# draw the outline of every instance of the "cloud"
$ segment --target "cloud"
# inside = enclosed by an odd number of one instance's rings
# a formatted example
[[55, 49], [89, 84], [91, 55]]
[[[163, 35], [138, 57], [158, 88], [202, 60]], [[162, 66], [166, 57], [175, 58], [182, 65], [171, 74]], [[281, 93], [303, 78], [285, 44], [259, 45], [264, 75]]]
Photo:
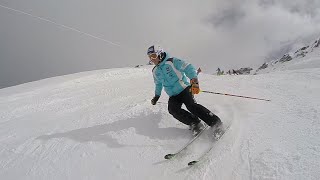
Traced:
[[212, 20], [209, 19], [208, 21], [212, 21], [213, 25], [213, 26], [217, 27], [221, 27], [222, 26], [226, 28], [231, 28], [236, 25], [237, 25], [239, 21], [241, 21], [242, 18], [244, 18], [245, 14], [246, 13], [238, 9], [228, 9], [226, 10], [225, 10], [216, 15], [211, 17]]
[[[46, 1], [31, 0], [24, 2], [16, 0], [12, 0], [3, 5], [23, 11], [81, 31], [99, 38], [94, 38], [48, 22], [6, 9], [0, 7], [0, 21], [1, 27], [0, 40], [0, 87], [7, 86], [39, 79], [82, 71], [108, 68], [133, 66], [147, 63], [146, 50], [151, 44], [160, 44], [172, 55], [186, 60], [197, 66], [203, 67], [204, 72], [213, 73], [219, 66], [223, 69], [238, 68], [245, 66], [259, 66], [265, 61], [281, 55], [287, 51], [309, 42], [320, 36], [320, 1], [316, 0], [204, 0], [200, 1], [180, 0], [173, 1], [169, 0], [155, 1], [149, 0], [127, 1], [111, 1], [95, 0], [91, 1], [79, 0], [58, 0], [50, 2]], [[114, 46], [98, 39], [100, 38], [120, 45]]]
[[249, 0], [239, 1], [235, 0], [231, 1], [226, 1], [218, 0], [214, 2], [216, 7], [206, 19], [206, 23], [211, 27], [216, 36], [211, 38], [207, 43], [207, 52], [212, 52], [211, 48], [214, 47], [215, 55], [211, 56], [214, 60], [216, 65], [228, 68], [248, 65], [249, 66], [254, 66], [265, 61], [270, 58], [274, 58], [281, 55], [286, 51], [296, 48], [296, 44], [307, 43], [320, 35], [319, 33], [320, 27], [319, 14], [320, 2], [311, 0], [307, 1], [294, 1], [284, 0], [270, 1], [263, 0], [257, 1]]

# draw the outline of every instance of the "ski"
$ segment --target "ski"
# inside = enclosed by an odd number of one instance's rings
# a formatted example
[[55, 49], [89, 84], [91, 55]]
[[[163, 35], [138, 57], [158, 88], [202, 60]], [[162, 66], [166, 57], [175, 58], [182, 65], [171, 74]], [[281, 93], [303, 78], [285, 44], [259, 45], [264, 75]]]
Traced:
[[203, 158], [207, 156], [205, 155], [208, 155], [215, 146], [217, 141], [222, 138], [222, 137], [228, 130], [230, 126], [229, 126], [225, 128], [224, 128], [222, 132], [220, 133], [219, 137], [215, 138], [215, 139], [212, 144], [210, 148], [206, 151], [196, 160], [190, 161], [188, 164], [188, 166], [192, 166], [196, 164], [202, 160], [205, 159]]
[[191, 144], [197, 139], [199, 139], [197, 138], [201, 136], [200, 135], [210, 126], [206, 125], [205, 126], [196, 136], [195, 136], [184, 146], [179, 150], [175, 153], [171, 154], [168, 154], [163, 157], [166, 159], [171, 159], [183, 151]]

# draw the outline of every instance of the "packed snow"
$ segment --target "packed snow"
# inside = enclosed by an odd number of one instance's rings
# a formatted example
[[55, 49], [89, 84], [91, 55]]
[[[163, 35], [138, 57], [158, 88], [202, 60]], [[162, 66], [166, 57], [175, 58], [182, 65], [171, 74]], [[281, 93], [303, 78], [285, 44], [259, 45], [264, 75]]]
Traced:
[[139, 68], [120, 68], [86, 72], [42, 80], [0, 90], [0, 179], [55, 179], [59, 180], [70, 179], [153, 179], [258, 179], [315, 180], [320, 179], [319, 167], [320, 163], [320, 58], [316, 54], [299, 62], [291, 62], [294, 66], [267, 74], [233, 76], [229, 75], [217, 76], [206, 74], [199, 74], [200, 86], [203, 90], [270, 99], [270, 102], [203, 93], [196, 95], [197, 101], [218, 115], [230, 128], [205, 159], [194, 166], [188, 168], [187, 163], [195, 159], [212, 144], [210, 131], [207, 131], [180, 156], [171, 160], [165, 160], [164, 156], [169, 153], [173, 153], [185, 144], [192, 136], [187, 126], [174, 119], [167, 111], [168, 96], [163, 92], [158, 104], [154, 106], [149, 102], [155, 93], [151, 70], [153, 66], [143, 66]]

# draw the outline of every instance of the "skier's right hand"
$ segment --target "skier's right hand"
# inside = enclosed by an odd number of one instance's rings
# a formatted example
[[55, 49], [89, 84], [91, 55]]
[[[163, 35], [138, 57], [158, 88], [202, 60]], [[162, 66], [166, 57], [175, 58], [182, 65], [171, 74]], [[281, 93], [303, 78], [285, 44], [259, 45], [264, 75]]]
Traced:
[[156, 96], [152, 98], [154, 99], [151, 100], [151, 104], [154, 105], [156, 105], [157, 101], [159, 100], [160, 96]]

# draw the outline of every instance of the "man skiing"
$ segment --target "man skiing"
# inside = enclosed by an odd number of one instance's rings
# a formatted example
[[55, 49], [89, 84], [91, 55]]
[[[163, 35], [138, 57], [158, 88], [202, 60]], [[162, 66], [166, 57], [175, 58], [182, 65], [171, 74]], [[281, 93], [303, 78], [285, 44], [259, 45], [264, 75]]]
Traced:
[[[214, 114], [209, 110], [203, 106], [197, 103], [194, 98], [194, 94], [198, 94], [200, 91], [198, 79], [196, 71], [193, 65], [186, 62], [180, 59], [174, 57], [170, 57], [168, 53], [163, 51], [162, 47], [154, 45], [148, 48], [147, 54], [150, 60], [155, 66], [152, 71], [155, 85], [155, 95], [151, 101], [152, 106], [156, 104], [160, 97], [163, 87], [165, 91], [169, 97], [168, 106], [168, 110], [171, 115], [182, 123], [190, 126], [190, 128], [195, 135], [203, 128], [201, 121], [202, 119], [207, 125], [212, 127], [216, 125], [220, 125], [221, 121], [219, 117]], [[181, 108], [184, 103], [189, 112]], [[189, 84], [187, 78], [191, 79]]]

